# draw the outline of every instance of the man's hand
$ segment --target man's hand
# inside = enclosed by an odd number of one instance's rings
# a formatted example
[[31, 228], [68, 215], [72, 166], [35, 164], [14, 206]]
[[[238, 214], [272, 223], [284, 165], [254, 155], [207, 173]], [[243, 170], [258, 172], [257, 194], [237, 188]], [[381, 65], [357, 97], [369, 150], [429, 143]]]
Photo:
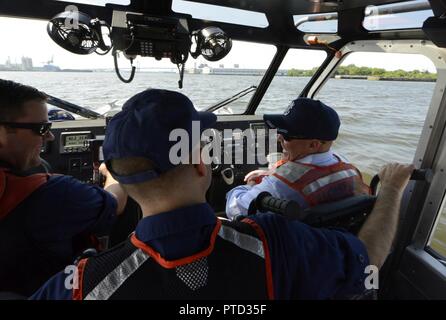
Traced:
[[245, 176], [244, 181], [249, 185], [254, 185], [260, 183], [263, 176], [267, 176], [271, 174], [273, 172], [270, 170], [256, 170], [252, 171]]
[[396, 163], [392, 163], [385, 166], [381, 169], [378, 175], [380, 179], [381, 184], [381, 188], [392, 188], [398, 192], [402, 192], [405, 188], [415, 167], [412, 164], [408, 165], [400, 164]]
[[117, 201], [117, 215], [120, 215], [124, 211], [127, 201], [127, 194], [121, 186], [118, 181], [115, 180], [109, 171], [104, 163], [102, 163], [99, 168], [99, 172], [105, 177], [104, 189], [115, 197]]
[[291, 161], [293, 161], [293, 159], [291, 159], [290, 153], [288, 151], [284, 149], [283, 151], [283, 155], [282, 160]]
[[380, 268], [383, 264], [390, 251], [396, 233], [402, 195], [405, 188], [414, 169], [414, 165], [406, 165], [394, 163], [386, 165], [382, 168], [379, 174], [381, 182], [381, 187], [373, 209], [371, 213], [365, 222], [358, 234], [358, 238], [364, 243], [368, 253], [370, 263]]
[[108, 169], [107, 168], [105, 164], [106, 163], [102, 163], [99, 168], [99, 173], [105, 177], [106, 185], [108, 181], [108, 184], [114, 183], [118, 183], [112, 176]]

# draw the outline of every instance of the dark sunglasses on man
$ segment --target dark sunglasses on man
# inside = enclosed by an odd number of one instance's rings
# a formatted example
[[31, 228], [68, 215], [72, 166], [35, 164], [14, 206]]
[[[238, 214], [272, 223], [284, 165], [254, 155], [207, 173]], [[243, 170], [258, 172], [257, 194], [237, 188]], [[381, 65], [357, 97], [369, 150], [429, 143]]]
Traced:
[[[282, 133], [281, 134], [284, 140], [288, 142], [292, 140], [296, 140], [309, 139], [303, 136], [294, 136]], [[321, 144], [325, 144], [326, 142], [327, 141], [319, 140]]]
[[288, 134], [282, 133], [279, 134], [282, 136], [284, 140], [288, 142], [289, 141], [299, 139], [306, 139], [305, 137], [301, 136], [293, 136]]
[[43, 136], [47, 134], [50, 131], [52, 123], [51, 122], [31, 123], [27, 123], [7, 122], [0, 122], [0, 126], [1, 125], [11, 128], [14, 128], [29, 129], [38, 135]]

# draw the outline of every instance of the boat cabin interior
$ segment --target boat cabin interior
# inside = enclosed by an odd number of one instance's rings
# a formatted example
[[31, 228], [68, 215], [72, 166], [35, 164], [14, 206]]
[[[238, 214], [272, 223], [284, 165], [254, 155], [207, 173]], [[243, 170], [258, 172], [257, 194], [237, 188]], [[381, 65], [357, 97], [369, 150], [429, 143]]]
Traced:
[[[84, 72], [78, 82], [61, 82], [54, 92], [38, 85], [47, 72], [33, 85], [51, 95], [47, 103], [52, 107], [67, 111], [67, 119], [55, 118], [52, 129], [55, 139], [42, 147], [42, 157], [47, 163], [36, 170], [71, 175], [85, 183], [100, 184], [97, 168], [102, 159], [101, 146], [108, 120], [119, 108], [114, 108], [115, 101], [106, 113], [90, 107], [94, 101], [70, 99], [68, 92], [77, 91], [78, 97], [89, 85], [105, 89], [110, 78], [117, 81], [112, 90], [93, 90], [97, 104], [112, 101], [113, 90], [119, 90], [125, 99], [148, 87], [167, 82], [166, 88], [185, 92], [203, 110], [214, 111], [219, 119], [213, 134], [222, 138], [223, 150], [230, 151], [231, 163], [215, 161], [212, 166], [213, 180], [206, 198], [218, 215], [224, 214], [226, 193], [235, 186], [241, 185], [246, 174], [263, 166], [257, 161], [248, 164], [236, 160], [258, 152], [258, 139], [268, 140], [269, 134], [261, 116], [265, 113], [283, 113], [289, 101], [299, 96], [319, 99], [330, 104], [340, 113], [342, 123], [339, 147], [350, 154], [352, 162], [371, 176], [377, 173], [380, 165], [393, 160], [414, 164], [421, 172], [409, 183], [404, 195], [398, 232], [392, 252], [380, 274], [378, 299], [446, 299], [446, 92], [446, 0], [412, 1], [374, 0], [285, 0], [263, 1], [225, 0], [168, 0], [158, 1], [138, 0], [92, 1], [17, 0], [0, 2], [0, 19], [41, 22], [45, 33], [71, 59], [105, 59], [112, 65], [107, 72]], [[312, 225], [337, 226], [360, 216], [354, 223], [360, 223], [373, 206], [374, 196], [325, 205], [305, 214]], [[120, 217], [110, 237], [112, 245], [125, 239], [141, 217], [137, 203], [129, 201], [125, 214]], [[407, 81], [407, 72], [386, 74], [385, 70], [375, 68], [375, 61], [397, 63], [403, 54], [414, 65], [421, 61], [429, 66]], [[262, 60], [263, 68], [243, 68], [231, 57], [231, 52], [245, 53], [244, 60]], [[143, 61], [149, 61], [156, 67], [157, 63], [176, 72], [167, 78], [161, 73], [144, 71]], [[256, 205], [296, 217], [294, 207], [285, 202], [280, 209], [271, 208], [260, 199]], [[250, 130], [256, 138], [252, 141], [237, 131], [228, 137], [223, 134], [225, 129]], [[359, 60], [371, 62], [368, 70], [355, 67]], [[17, 37], [10, 47], [31, 40]], [[80, 24], [78, 29], [65, 28], [67, 22]], [[333, 213], [329, 222], [320, 220], [328, 213]], [[11, 76], [12, 72], [0, 72], [0, 78]], [[419, 128], [417, 134], [412, 133], [414, 120]], [[289, 82], [293, 71], [300, 76]], [[241, 145], [242, 154], [231, 152]], [[277, 147], [266, 144], [267, 153]], [[0, 23], [0, 38], [6, 35]], [[234, 91], [226, 84], [234, 81]], [[402, 151], [404, 147], [410, 149], [408, 156]], [[394, 110], [385, 105], [399, 104]], [[147, 84], [142, 77], [151, 77]], [[306, 63], [315, 60], [314, 66]]]

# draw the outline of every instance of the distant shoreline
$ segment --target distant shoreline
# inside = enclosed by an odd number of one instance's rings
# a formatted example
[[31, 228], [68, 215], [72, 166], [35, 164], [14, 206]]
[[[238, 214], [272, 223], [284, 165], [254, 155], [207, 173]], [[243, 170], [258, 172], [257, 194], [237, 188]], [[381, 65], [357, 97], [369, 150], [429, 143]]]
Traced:
[[0, 72], [42, 72], [49, 73], [68, 72], [94, 72], [93, 70], [89, 69], [63, 69], [55, 71], [47, 70], [16, 70], [0, 69]]
[[[378, 76], [362, 75], [334, 75], [332, 79], [353, 80], [383, 81], [395, 81], [418, 82], [436, 82], [436, 79], [428, 78], [393, 77]], [[0, 72], [15, 72], [24, 73], [28, 72], [53, 73], [114, 73], [114, 70], [104, 70], [82, 69], [62, 69], [57, 71], [41, 70], [4, 70], [0, 69]], [[194, 75], [217, 76], [262, 76], [264, 75], [241, 73], [240, 74], [234, 73], [227, 73], [211, 74], [194, 73], [186, 75]], [[159, 73], [168, 74], [175, 74], [178, 72], [166, 71], [154, 71], [144, 70], [140, 73], [150, 73], [155, 74]], [[312, 77], [306, 74], [294, 75], [289, 75], [279, 74], [276, 76], [283, 77]]]
[[380, 81], [404, 81], [423, 82], [436, 82], [436, 79], [425, 78], [421, 78], [399, 77], [393, 77], [371, 76], [365, 76], [345, 75], [335, 75], [334, 78], [337, 79], [347, 79], [352, 80], [350, 79], [359, 80]]
[[[408, 81], [435, 82], [437, 77], [436, 73], [432, 73], [426, 70], [415, 70], [407, 71], [399, 69], [390, 71], [382, 68], [374, 68], [357, 66], [351, 63], [350, 65], [338, 67], [334, 73], [333, 77], [337, 79], [349, 79], [381, 81]], [[311, 76], [316, 72], [318, 68], [314, 68], [309, 70], [292, 69], [288, 70], [288, 76]]]

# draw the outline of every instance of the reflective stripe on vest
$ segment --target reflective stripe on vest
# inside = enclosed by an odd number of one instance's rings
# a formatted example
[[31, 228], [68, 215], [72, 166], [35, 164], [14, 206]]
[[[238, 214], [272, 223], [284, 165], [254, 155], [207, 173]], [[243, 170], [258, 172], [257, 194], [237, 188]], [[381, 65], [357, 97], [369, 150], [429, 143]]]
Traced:
[[306, 195], [317, 191], [317, 190], [322, 188], [329, 184], [336, 182], [340, 180], [358, 175], [357, 171], [353, 169], [349, 169], [347, 170], [339, 171], [331, 174], [327, 176], [321, 178], [309, 184], [301, 190]]
[[125, 281], [145, 262], [145, 261], [151, 257], [140, 249], [138, 249], [126, 259], [117, 267], [110, 273], [85, 297], [85, 300], [108, 300]]
[[[161, 257], [159, 253], [149, 246], [144, 244], [133, 235], [131, 239], [132, 244], [137, 246], [136, 250], [113, 270], [109, 273], [89, 292], [84, 297], [85, 300], [107, 300], [132, 276], [149, 258], [153, 258], [161, 267], [176, 268], [181, 268], [197, 261], [211, 254], [214, 247], [215, 239], [217, 236], [224, 240], [232, 243], [241, 249], [245, 250], [260, 257], [265, 260], [265, 252], [264, 245], [262, 241], [250, 235], [240, 232], [229, 226], [222, 225], [221, 221], [218, 220], [210, 240], [210, 246], [201, 252], [192, 256], [173, 261], [168, 261]], [[82, 299], [82, 294], [77, 292], [78, 288], [73, 291], [73, 296]], [[81, 271], [78, 275], [78, 280], [82, 289], [83, 277]], [[267, 284], [268, 291], [273, 292], [271, 279], [271, 284]], [[269, 297], [274, 297], [272, 292]], [[270, 274], [267, 279], [271, 278]]]
[[228, 226], [222, 225], [218, 233], [219, 236], [225, 240], [231, 242], [239, 247], [252, 253], [257, 255], [262, 258], [265, 258], [265, 254], [263, 245], [262, 241], [256, 238], [246, 234], [238, 232], [238, 231]]
[[289, 161], [278, 166], [273, 174], [277, 178], [301, 194], [310, 207], [323, 203], [335, 201], [348, 197], [361, 194], [370, 194], [369, 186], [365, 185], [359, 172], [353, 165], [343, 162], [339, 159], [338, 163], [327, 166], [318, 166]]
[[312, 167], [303, 165], [301, 164], [290, 161], [288, 161], [281, 165], [275, 169], [274, 174], [283, 177], [287, 180], [293, 183], [300, 179], [303, 176], [309, 171], [313, 169]]

